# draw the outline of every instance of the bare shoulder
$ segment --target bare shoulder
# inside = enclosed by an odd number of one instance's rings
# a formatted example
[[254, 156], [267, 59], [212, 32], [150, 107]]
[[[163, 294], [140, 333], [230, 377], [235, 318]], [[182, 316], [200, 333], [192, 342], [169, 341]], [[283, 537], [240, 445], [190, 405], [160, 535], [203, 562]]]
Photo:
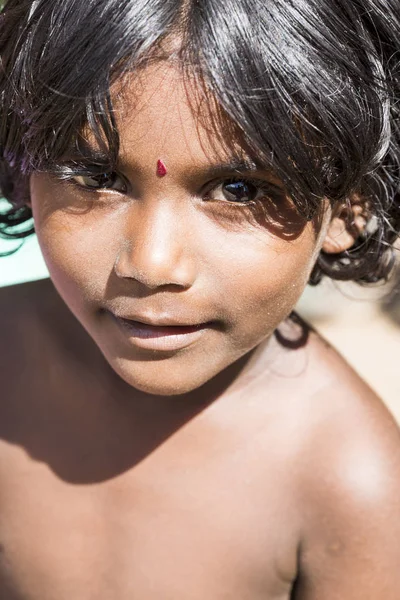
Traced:
[[29, 321], [33, 322], [38, 316], [56, 300], [56, 293], [53, 285], [50, 279], [43, 279], [41, 280], [28, 282], [4, 287], [0, 288], [0, 318], [3, 326], [12, 321], [16, 327], [20, 321], [25, 324]]
[[343, 484], [342, 491], [346, 489], [345, 485], [356, 483], [357, 489], [362, 482], [369, 485], [374, 481], [373, 475], [380, 476], [388, 472], [393, 473], [397, 470], [399, 476], [396, 482], [400, 484], [400, 429], [384, 403], [349, 365], [337, 351], [314, 332], [310, 341], [310, 370], [319, 370], [320, 387], [306, 399], [307, 415], [307, 430], [303, 449], [309, 460], [310, 472], [305, 474], [308, 484], [319, 486], [321, 470], [325, 472], [324, 480]]
[[383, 402], [331, 345], [315, 332], [312, 331], [307, 349], [308, 357], [307, 377], [317, 382], [311, 394], [305, 396], [303, 408], [306, 408], [303, 450], [308, 459], [309, 471], [304, 474], [308, 484], [314, 483], [318, 488], [322, 469], [325, 473], [324, 480], [336, 478], [336, 483], [345, 485], [350, 482], [362, 483], [355, 475], [357, 474], [368, 486], [373, 480], [372, 474], [379, 476], [388, 471], [398, 470], [399, 477], [396, 483], [400, 483], [400, 428]]
[[400, 431], [394, 419], [381, 401], [334, 349], [316, 334], [312, 332], [308, 349], [309, 371], [318, 373], [320, 386], [304, 400], [307, 416], [304, 420], [301, 452], [298, 463], [298, 485], [302, 527], [299, 577], [296, 598], [312, 600], [322, 597], [326, 600], [339, 598], [354, 599], [397, 598], [400, 585], [400, 469]]
[[3, 334], [2, 341], [8, 344], [18, 335], [18, 332], [31, 325], [37, 320], [45, 299], [51, 291], [51, 282], [48, 280], [41, 280], [37, 281], [29, 282], [3, 287], [0, 288], [0, 321]]
[[20, 375], [36, 367], [36, 373], [41, 365], [59, 353], [66, 342], [71, 332], [80, 331], [72, 315], [63, 302], [56, 291], [50, 279], [46, 279], [0, 288], [0, 325], [2, 334], [0, 338], [0, 367], [3, 374], [11, 374], [4, 378], [13, 383], [19, 379], [10, 375]]
[[38, 340], [43, 332], [47, 322], [54, 316], [55, 311], [59, 312], [59, 301], [54, 287], [49, 279], [44, 279], [0, 288], [0, 319], [2, 334], [0, 344], [2, 354], [13, 347], [23, 345], [28, 346], [30, 341]]

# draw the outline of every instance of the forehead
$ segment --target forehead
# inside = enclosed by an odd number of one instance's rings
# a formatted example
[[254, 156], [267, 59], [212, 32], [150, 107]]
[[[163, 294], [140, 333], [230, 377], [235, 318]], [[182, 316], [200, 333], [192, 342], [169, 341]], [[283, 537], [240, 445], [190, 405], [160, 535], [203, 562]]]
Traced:
[[212, 96], [198, 83], [194, 77], [183, 73], [181, 67], [164, 61], [147, 67], [139, 72], [129, 74], [124, 80], [113, 87], [112, 96], [114, 109], [121, 142], [121, 150], [124, 155], [134, 152], [136, 156], [158, 158], [173, 158], [175, 163], [200, 162], [211, 162], [225, 158], [246, 159], [246, 153], [241, 143], [238, 131], [222, 111]]

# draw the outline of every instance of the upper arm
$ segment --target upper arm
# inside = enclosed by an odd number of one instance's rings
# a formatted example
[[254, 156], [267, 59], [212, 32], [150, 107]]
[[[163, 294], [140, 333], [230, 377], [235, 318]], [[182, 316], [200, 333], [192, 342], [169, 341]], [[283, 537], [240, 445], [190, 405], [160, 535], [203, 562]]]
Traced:
[[400, 432], [384, 408], [374, 402], [350, 407], [348, 414], [332, 413], [332, 422], [322, 422], [313, 450], [308, 457], [309, 463], [304, 476], [300, 501], [304, 510], [303, 532], [299, 556], [299, 575], [294, 596], [296, 600], [397, 600], [400, 596]]

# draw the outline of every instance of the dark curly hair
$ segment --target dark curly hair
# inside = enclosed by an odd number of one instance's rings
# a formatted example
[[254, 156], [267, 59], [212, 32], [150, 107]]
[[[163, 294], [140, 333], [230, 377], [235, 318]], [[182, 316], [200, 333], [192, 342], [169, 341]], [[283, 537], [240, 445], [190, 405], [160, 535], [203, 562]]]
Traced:
[[253, 159], [273, 170], [282, 181], [301, 214], [311, 220], [326, 197], [335, 206], [361, 196], [371, 222], [349, 251], [334, 255], [321, 253], [310, 280], [317, 284], [324, 274], [336, 279], [371, 283], [386, 279], [393, 267], [393, 245], [400, 233], [400, 0], [215, 0], [8, 0], [0, 13], [1, 99], [0, 134], [0, 188], [9, 205], [0, 215], [0, 235], [12, 239], [25, 237], [34, 232], [29, 201], [29, 175], [36, 170], [60, 172], [66, 149], [75, 144], [84, 127], [89, 128], [114, 162], [119, 150], [119, 138], [113, 115], [110, 87], [125, 72], [143, 67], [161, 52], [169, 39], [179, 37], [179, 50], [173, 50], [185, 73], [189, 67], [239, 130]]

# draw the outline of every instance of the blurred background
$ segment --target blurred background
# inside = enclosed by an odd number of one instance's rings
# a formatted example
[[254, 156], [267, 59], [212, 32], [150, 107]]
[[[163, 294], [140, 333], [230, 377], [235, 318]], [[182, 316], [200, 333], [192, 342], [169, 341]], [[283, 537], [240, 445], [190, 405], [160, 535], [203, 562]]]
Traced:
[[307, 288], [298, 306], [299, 313], [317, 329], [347, 360], [370, 386], [377, 392], [400, 423], [400, 327], [400, 271], [398, 268], [389, 285], [367, 288], [351, 283], [339, 283], [326, 279], [316, 288]]
[[[307, 288], [298, 306], [299, 313], [307, 320], [330, 342], [334, 345], [363, 378], [382, 398], [400, 423], [400, 332], [400, 268], [389, 285], [372, 288], [363, 288], [354, 284], [340, 284], [327, 280], [315, 288]], [[0, 287], [48, 277], [48, 273], [38, 245], [36, 235], [26, 240], [18, 252], [12, 256], [0, 258]], [[0, 253], [9, 250], [19, 244], [0, 240]]]

